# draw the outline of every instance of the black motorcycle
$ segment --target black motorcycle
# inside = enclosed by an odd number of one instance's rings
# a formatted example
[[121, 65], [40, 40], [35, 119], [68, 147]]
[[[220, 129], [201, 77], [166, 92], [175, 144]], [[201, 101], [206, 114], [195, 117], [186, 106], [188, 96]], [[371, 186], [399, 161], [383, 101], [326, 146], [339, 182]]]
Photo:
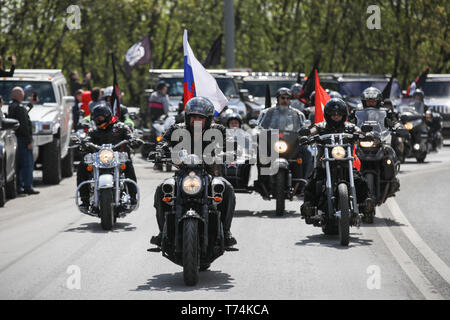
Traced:
[[443, 147], [444, 138], [442, 134], [443, 118], [439, 113], [431, 111], [432, 110], [427, 110], [425, 114], [425, 121], [429, 129], [428, 133], [428, 143], [430, 147], [430, 150], [436, 152]]
[[[143, 137], [144, 143], [141, 148], [141, 156], [146, 160], [150, 153], [155, 151], [157, 145], [162, 139], [164, 133], [171, 125], [175, 123], [175, 116], [163, 115], [157, 120], [151, 124], [151, 129], [143, 129]], [[154, 165], [154, 169], [158, 170], [163, 171], [165, 165], [167, 173], [171, 171], [172, 167], [170, 163], [163, 163], [158, 155], [153, 159]]]
[[[364, 137], [359, 141], [359, 145], [356, 149], [356, 154], [361, 163], [360, 171], [367, 183], [369, 191], [375, 198], [377, 206], [383, 204], [389, 196], [393, 196], [398, 189], [398, 184], [396, 176], [400, 168], [400, 162], [394, 150], [389, 144], [391, 139], [391, 135], [389, 129], [384, 126], [386, 116], [386, 112], [375, 108], [366, 108], [355, 113], [358, 127], [361, 127], [362, 131], [366, 133]], [[364, 214], [364, 222], [373, 223], [374, 217], [376, 213], [376, 207], [373, 207], [371, 211]]]
[[404, 145], [406, 158], [415, 157], [418, 163], [423, 163], [429, 151], [428, 134], [428, 128], [425, 122], [425, 117], [423, 103], [414, 102], [414, 103], [399, 105], [398, 109], [401, 121], [405, 128], [409, 131], [410, 135], [405, 140]]
[[354, 146], [354, 141], [359, 138], [359, 135], [344, 133], [318, 135], [308, 138], [301, 138], [306, 140], [301, 144], [309, 144], [316, 143], [319, 149], [323, 149], [323, 156], [319, 164], [325, 167], [326, 178], [320, 181], [316, 186], [316, 194], [320, 196], [317, 207], [314, 214], [305, 217], [306, 223], [321, 227], [324, 233], [328, 235], [339, 234], [340, 244], [346, 247], [349, 243], [349, 232], [350, 226], [360, 226], [362, 216], [359, 212], [353, 173], [353, 157], [352, 153]]
[[[163, 256], [178, 265], [183, 267], [185, 285], [192, 286], [197, 284], [200, 271], [206, 270], [214, 260], [225, 253], [223, 224], [220, 217], [221, 213], [217, 207], [222, 201], [225, 186], [221, 180], [208, 174], [205, 164], [201, 158], [193, 154], [188, 154], [184, 149], [178, 153], [178, 159], [173, 163], [178, 169], [173, 177], [165, 180], [162, 185], [163, 201], [172, 209], [165, 213], [165, 222], [162, 233], [161, 248], [152, 249], [148, 251], [162, 251]], [[170, 162], [170, 158], [161, 157], [161, 162]], [[154, 154], [149, 157], [153, 158]]]
[[[304, 147], [299, 144], [299, 132], [304, 125], [306, 120], [294, 116], [285, 110], [273, 109], [271, 113], [268, 112], [265, 116], [259, 118], [258, 126], [253, 133], [259, 138], [258, 148], [262, 148], [266, 146], [266, 155], [272, 155], [275, 151], [278, 157], [267, 163], [260, 158], [261, 153], [258, 149], [257, 160], [258, 178], [254, 182], [253, 190], [261, 194], [264, 200], [276, 199], [276, 215], [280, 216], [284, 214], [286, 199], [292, 201], [295, 195], [300, 195], [306, 183], [305, 177], [306, 173]], [[261, 139], [265, 139], [266, 143], [261, 144]]]

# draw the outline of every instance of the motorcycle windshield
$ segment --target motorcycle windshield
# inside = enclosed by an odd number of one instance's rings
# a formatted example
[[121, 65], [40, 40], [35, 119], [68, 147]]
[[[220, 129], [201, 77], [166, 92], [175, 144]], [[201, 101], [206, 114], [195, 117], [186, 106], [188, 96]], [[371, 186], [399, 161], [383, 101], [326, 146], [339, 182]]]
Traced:
[[301, 128], [303, 122], [299, 114], [295, 111], [291, 109], [285, 108], [277, 107], [268, 111], [262, 119], [261, 118], [260, 126], [265, 129], [277, 129], [282, 131], [298, 132]]
[[364, 125], [371, 125], [373, 129], [373, 132], [377, 134], [383, 141], [387, 139], [390, 135], [389, 130], [385, 127], [384, 123], [386, 116], [386, 112], [382, 110], [367, 108], [369, 109], [364, 109], [356, 112], [355, 114], [357, 119], [357, 127], [361, 127]]

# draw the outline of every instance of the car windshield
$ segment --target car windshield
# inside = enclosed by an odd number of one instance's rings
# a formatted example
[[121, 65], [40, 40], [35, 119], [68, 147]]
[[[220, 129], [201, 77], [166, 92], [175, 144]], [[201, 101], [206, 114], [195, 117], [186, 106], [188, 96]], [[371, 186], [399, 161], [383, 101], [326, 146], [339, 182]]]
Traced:
[[275, 107], [268, 111], [261, 117], [260, 122], [260, 126], [265, 129], [278, 129], [281, 131], [287, 131], [298, 132], [302, 125], [303, 120], [298, 113], [293, 110], [285, 108]]
[[424, 91], [425, 97], [450, 97], [450, 80], [446, 82], [442, 81], [443, 82], [425, 82], [423, 89]]
[[[351, 97], [360, 97], [364, 90], [370, 87], [375, 87], [382, 92], [388, 83], [388, 79], [383, 81], [344, 81], [339, 83], [339, 93], [344, 96]], [[401, 91], [398, 83], [395, 79], [392, 84], [390, 98], [397, 98], [401, 96]]]
[[357, 119], [357, 127], [361, 127], [364, 125], [371, 125], [374, 132], [380, 135], [383, 140], [389, 136], [389, 130], [385, 127], [384, 123], [386, 116], [386, 112], [378, 109], [372, 108], [368, 108], [356, 112], [355, 114]]
[[424, 103], [420, 101], [415, 101], [412, 99], [407, 99], [409, 100], [404, 100], [397, 108], [398, 112], [402, 113], [407, 112], [412, 112], [412, 113], [416, 112], [422, 114], [424, 113]]
[[19, 81], [9, 80], [3, 81], [3, 79], [0, 83], [0, 94], [3, 98], [4, 102], [7, 103], [11, 100], [11, 92], [14, 87], [21, 87], [23, 90], [24, 88], [25, 96], [24, 102], [31, 97], [33, 93], [36, 93], [39, 99], [39, 103], [55, 103], [56, 101], [51, 81]]
[[234, 81], [232, 78], [216, 78], [217, 83], [220, 89], [226, 97], [234, 97], [238, 96], [238, 94], [235, 82]]
[[275, 96], [278, 89], [282, 87], [285, 87], [290, 89], [292, 85], [297, 82], [294, 80], [287, 80], [285, 81], [271, 81], [273, 82], [265, 81], [247, 81], [242, 84], [242, 89], [248, 89], [250, 95], [257, 97], [265, 97], [266, 93], [266, 85], [269, 84], [271, 98]]
[[165, 82], [169, 84], [169, 87], [167, 92], [168, 96], [183, 96], [184, 92], [184, 81], [183, 77], [178, 77], [180, 78], [160, 78], [160, 80]]
[[[184, 78], [182, 77], [176, 78], [172, 77], [170, 78], [161, 78], [159, 79], [169, 84], [170, 86], [168, 89], [167, 94], [170, 96], [183, 96], [184, 92]], [[235, 83], [232, 78], [216, 78], [216, 80], [220, 89], [224, 95], [229, 97], [232, 96], [238, 96], [238, 95]]]

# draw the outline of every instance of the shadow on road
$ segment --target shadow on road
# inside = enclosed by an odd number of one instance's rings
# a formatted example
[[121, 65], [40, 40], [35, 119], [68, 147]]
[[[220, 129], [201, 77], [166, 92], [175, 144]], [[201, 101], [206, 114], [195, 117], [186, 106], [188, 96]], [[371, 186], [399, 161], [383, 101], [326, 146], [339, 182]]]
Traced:
[[[374, 218], [374, 222], [373, 224], [363, 223], [361, 224], [361, 228], [374, 227], [386, 227], [386, 224], [388, 227], [399, 226], [405, 226], [404, 224], [400, 223], [395, 220], [391, 218], [382, 218], [375, 216]], [[382, 222], [384, 221], [385, 223]]]
[[296, 245], [301, 246], [325, 246], [343, 250], [351, 249], [352, 247], [365, 246], [372, 245], [373, 241], [372, 239], [362, 239], [358, 237], [350, 236], [350, 241], [348, 246], [344, 246], [340, 245], [339, 240], [339, 235], [333, 235], [317, 234], [315, 235], [311, 235], [301, 241], [296, 243]]
[[209, 291], [226, 291], [235, 286], [232, 283], [233, 279], [229, 274], [218, 271], [209, 271], [200, 272], [198, 284], [195, 286], [190, 287], [185, 285], [183, 279], [183, 272], [162, 274], [156, 275], [151, 279], [149, 279], [145, 285], [141, 285], [132, 291], [147, 291], [151, 290], [155, 291], [184, 292], [204, 290]]
[[234, 216], [234, 218], [250, 217], [263, 218], [280, 219], [291, 218], [295, 218], [299, 219], [300, 215], [300, 213], [296, 211], [292, 210], [290, 211], [286, 211], [283, 216], [277, 216], [275, 212], [275, 210], [253, 211], [245, 210], [236, 210]]
[[116, 223], [111, 231], [107, 231], [102, 229], [101, 225], [99, 220], [99, 222], [95, 222], [85, 223], [77, 227], [65, 230], [64, 232], [78, 232], [83, 233], [81, 232], [103, 233], [108, 233], [113, 232], [111, 233], [118, 232], [133, 231], [137, 228], [133, 226], [131, 226], [131, 223], [119, 222]]

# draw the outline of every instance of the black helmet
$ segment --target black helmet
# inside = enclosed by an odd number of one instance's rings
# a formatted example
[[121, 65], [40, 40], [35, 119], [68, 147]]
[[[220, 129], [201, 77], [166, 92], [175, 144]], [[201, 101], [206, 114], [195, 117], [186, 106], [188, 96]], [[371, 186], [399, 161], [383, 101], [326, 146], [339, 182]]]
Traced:
[[290, 89], [285, 87], [282, 87], [278, 89], [276, 93], [276, 97], [277, 99], [282, 95], [287, 95], [291, 96], [292, 93]]
[[413, 94], [413, 98], [417, 97], [421, 97], [420, 98], [423, 103], [424, 100], [424, 96], [425, 98], [424, 92], [420, 89], [416, 89]]
[[[104, 129], [107, 127], [110, 122], [112, 118], [112, 113], [110, 107], [103, 102], [97, 104], [94, 108], [92, 112], [91, 119], [96, 123], [97, 127], [97, 128]], [[102, 121], [96, 121], [96, 119], [101, 116], [102, 116], [106, 119]]]
[[234, 112], [232, 113], [227, 117], [226, 122], [227, 127], [229, 127], [229, 122], [232, 120], [238, 120], [240, 124], [241, 127], [243, 122], [242, 119], [242, 118], [238, 113]]
[[361, 99], [363, 107], [365, 108], [367, 107], [366, 104], [367, 100], [376, 100], [377, 103], [375, 107], [378, 108], [381, 106], [382, 98], [383, 100], [382, 94], [380, 90], [374, 87], [369, 87], [362, 92]]
[[290, 89], [292, 93], [292, 95], [299, 94], [301, 93], [302, 85], [298, 83], [294, 83], [296, 84], [292, 85], [291, 89]]
[[[324, 117], [328, 125], [335, 128], [343, 124], [347, 119], [348, 114], [347, 110], [347, 106], [345, 102], [341, 99], [337, 98], [334, 98], [329, 100], [326, 104], [324, 108]], [[342, 120], [338, 123], [332, 120], [331, 116], [337, 114], [342, 115]]]
[[157, 89], [158, 91], [165, 87], [169, 87], [170, 85], [164, 81], [163, 82], [162, 80], [158, 82], [157, 85]]
[[188, 127], [190, 126], [190, 117], [193, 115], [197, 115], [206, 118], [206, 123], [205, 128], [209, 128], [211, 124], [214, 114], [214, 106], [212, 102], [208, 98], [204, 97], [194, 97], [188, 101], [185, 107], [185, 122]]
[[334, 98], [343, 99], [342, 95], [339, 92], [330, 90], [329, 93], [330, 98], [332, 99]]

